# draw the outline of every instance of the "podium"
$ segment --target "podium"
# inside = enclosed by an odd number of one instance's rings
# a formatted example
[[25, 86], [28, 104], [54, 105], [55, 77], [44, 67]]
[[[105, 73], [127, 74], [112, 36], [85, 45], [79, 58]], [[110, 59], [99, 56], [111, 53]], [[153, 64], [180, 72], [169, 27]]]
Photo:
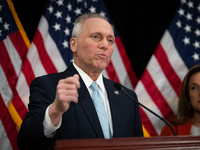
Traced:
[[200, 150], [200, 136], [158, 136], [154, 137], [150, 137], [146, 138], [142, 137], [122, 138], [102, 139], [86, 139], [66, 140], [58, 140], [53, 143], [49, 148], [48, 150], [133, 150], [131, 149], [138, 150], [167, 150], [172, 150], [176, 149], [183, 150], [192, 150], [190, 149], [196, 150]]

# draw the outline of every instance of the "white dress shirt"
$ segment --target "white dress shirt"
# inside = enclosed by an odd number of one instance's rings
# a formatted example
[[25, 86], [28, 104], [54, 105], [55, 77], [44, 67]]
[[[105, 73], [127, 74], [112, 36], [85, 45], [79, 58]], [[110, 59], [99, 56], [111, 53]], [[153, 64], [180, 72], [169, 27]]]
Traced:
[[[108, 118], [109, 123], [110, 125], [111, 135], [113, 135], [113, 130], [111, 114], [108, 98], [106, 90], [103, 82], [103, 78], [102, 73], [101, 73], [98, 78], [95, 82], [97, 83], [99, 87], [99, 91], [103, 99], [106, 111]], [[53, 133], [60, 127], [62, 122], [62, 117], [59, 121], [56, 126], [53, 125], [50, 119], [49, 114], [49, 106], [48, 106], [45, 113], [45, 117], [43, 122], [44, 128], [44, 133], [46, 137], [53, 137], [54, 134]], [[90, 86], [92, 84], [93, 80], [82, 70], [74, 63], [73, 64], [75, 68], [78, 72], [86, 86], [89, 92], [91, 97], [92, 97], [92, 92], [93, 92]]]

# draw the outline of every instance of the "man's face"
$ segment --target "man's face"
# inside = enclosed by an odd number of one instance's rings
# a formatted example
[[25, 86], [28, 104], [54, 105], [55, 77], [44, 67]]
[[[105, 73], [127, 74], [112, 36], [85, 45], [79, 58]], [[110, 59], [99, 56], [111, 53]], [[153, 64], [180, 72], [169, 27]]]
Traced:
[[77, 65], [78, 66], [87, 73], [89, 70], [93, 72], [100, 72], [107, 67], [108, 63], [110, 62], [113, 51], [113, 46], [115, 38], [114, 35], [113, 30], [111, 26], [108, 22], [103, 19], [99, 18], [90, 18], [86, 20], [85, 20], [78, 38], [74, 39], [75, 43], [76, 43], [74, 49], [71, 50], [74, 52], [74, 60]]

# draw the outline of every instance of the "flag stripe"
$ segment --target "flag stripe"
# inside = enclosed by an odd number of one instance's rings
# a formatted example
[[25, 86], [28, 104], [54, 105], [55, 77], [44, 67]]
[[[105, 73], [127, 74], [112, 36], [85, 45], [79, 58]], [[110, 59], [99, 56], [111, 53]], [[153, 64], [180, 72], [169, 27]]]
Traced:
[[55, 43], [52, 38], [49, 34], [48, 30], [49, 28], [48, 23], [45, 17], [43, 16], [42, 15], [40, 23], [38, 27], [38, 29], [41, 34], [43, 39], [45, 39], [44, 44], [46, 50], [48, 54], [51, 59], [51, 60], [55, 66], [58, 72], [63, 71], [67, 68], [67, 67]]
[[29, 87], [31, 83], [31, 82], [35, 77], [32, 69], [31, 64], [27, 58], [26, 57], [23, 68], [22, 67], [22, 71], [25, 77], [26, 77], [26, 81]]
[[0, 146], [0, 150], [13, 150], [13, 149], [9, 140], [7, 136], [7, 134], [5, 130], [2, 122], [0, 118], [0, 136], [1, 134], [0, 139], [1, 143]]
[[134, 72], [129, 59], [126, 53], [126, 51], [121, 40], [119, 36], [117, 38], [116, 36], [115, 42], [116, 40], [116, 44], [119, 50], [119, 52], [123, 61], [123, 62], [125, 65], [126, 71], [133, 86], [133, 88], [135, 88], [138, 81], [136, 76], [135, 72]]
[[[142, 82], [141, 81], [140, 79], [137, 85], [135, 90], [138, 95], [138, 98], [141, 103], [152, 110], [157, 114], [162, 117], [162, 115], [160, 111], [157, 106], [151, 98], [147, 91], [146, 90]], [[141, 117], [142, 121], [143, 120], [142, 122], [146, 129], [146, 125], [148, 125], [149, 123], [148, 121], [152, 122], [150, 124], [152, 124], [155, 129], [153, 130], [156, 130], [156, 134], [158, 133], [160, 132], [159, 129], [156, 128], [158, 124], [157, 121], [157, 117], [156, 117], [148, 111], [145, 109], [143, 109], [146, 115], [145, 118]], [[154, 133], [154, 131], [149, 130], [147, 131], [151, 131], [148, 133]], [[155, 134], [151, 134], [152, 136], [155, 135]]]
[[0, 64], [0, 78], [1, 84], [0, 82], [0, 87], [1, 91], [0, 89], [0, 94], [2, 97], [6, 106], [8, 107], [8, 105], [13, 95], [13, 93], [10, 87], [8, 82], [7, 81], [6, 75], [5, 75], [1, 66]]
[[14, 92], [14, 97], [12, 101], [9, 106], [9, 112], [11, 112], [11, 115], [18, 127], [20, 128], [22, 121], [24, 118], [24, 117], [28, 110], [27, 111], [27, 107], [29, 102], [29, 87], [25, 77], [23, 73], [24, 72], [22, 72], [19, 77], [18, 80], [16, 87], [16, 90]]
[[1, 96], [0, 94], [0, 110], [4, 113], [0, 113], [0, 118], [4, 127], [5, 130], [7, 134], [9, 140], [14, 150], [15, 150], [19, 149], [17, 147], [16, 141], [18, 133], [15, 125], [10, 116], [7, 108], [4, 103], [4, 101]]
[[[31, 74], [33, 78], [36, 77], [47, 74], [47, 73], [43, 65], [42, 64], [41, 60], [40, 60], [38, 52], [36, 47], [34, 43], [32, 43], [30, 49], [31, 47], [31, 51], [28, 52], [27, 57], [27, 62], [24, 63], [28, 63], [24, 65], [24, 70], [28, 70], [30, 69], [32, 73]], [[26, 81], [29, 83], [30, 81], [31, 80]], [[26, 74], [25, 75], [26, 77]]]
[[12, 91], [14, 90], [17, 80], [18, 77], [17, 76], [15, 72], [15, 70], [10, 59], [8, 52], [5, 46], [4, 42], [0, 42], [1, 52], [0, 59], [0, 63], [5, 74], [9, 85]]
[[57, 70], [51, 60], [45, 48], [43, 39], [39, 31], [38, 29], [35, 34], [35, 37], [38, 37], [33, 40], [35, 45], [37, 48], [40, 59], [45, 69], [48, 74], [57, 72]]
[[[145, 86], [147, 91], [154, 102], [157, 106], [161, 112], [163, 116], [167, 116], [169, 113], [172, 118], [174, 115], [171, 109], [168, 104], [165, 100], [160, 92], [153, 81], [148, 71], [146, 69], [144, 73], [144, 78], [142, 80], [143, 85]], [[168, 117], [167, 119], [169, 119]]]
[[25, 105], [26, 106], [27, 106], [29, 102], [28, 98], [29, 100], [29, 86], [26, 80], [26, 78], [23, 73], [19, 76], [18, 81], [18, 82], [16, 86], [16, 91], [18, 92], [19, 96]]
[[142, 124], [143, 124], [143, 126], [148, 130], [146, 131], [151, 131], [149, 134], [152, 136], [157, 136], [158, 135], [154, 128], [154, 127], [148, 117], [144, 111], [142, 107], [139, 108]]
[[184, 77], [188, 70], [188, 69], [178, 53], [176, 48], [175, 48], [173, 40], [168, 30], [166, 30], [164, 34], [162, 40], [161, 38], [161, 42], [160, 42], [164, 50], [167, 55], [167, 59], [168, 58], [170, 63], [173, 68], [173, 69], [179, 77], [181, 81], [182, 81]]
[[19, 60], [23, 62], [27, 53], [28, 49], [25, 43], [24, 42], [22, 37], [19, 31], [17, 31], [9, 35], [10, 40], [12, 41], [12, 45], [14, 45], [15, 49], [18, 53], [18, 55], [19, 55], [21, 59], [22, 60]]
[[7, 50], [9, 57], [14, 68], [15, 74], [18, 76], [21, 70], [21, 68], [22, 62], [18, 53], [12, 43], [8, 35], [4, 41], [5, 46]]
[[112, 80], [116, 82], [120, 82], [115, 70], [114, 66], [113, 65], [111, 60], [106, 69], [106, 70], [108, 77]]
[[23, 102], [22, 101], [18, 94], [18, 92], [14, 92], [15, 97], [12, 99], [12, 103], [15, 108], [18, 112], [18, 113], [22, 120], [24, 119], [26, 112], [27, 114], [27, 109]]
[[[162, 69], [157, 60], [154, 56], [154, 54], [151, 58], [150, 63], [151, 64], [147, 66], [147, 69], [152, 78], [152, 79], [166, 101], [169, 105], [170, 107], [173, 111], [175, 114], [177, 111], [177, 107], [174, 107], [177, 105], [173, 105], [177, 103], [177, 100], [173, 98], [177, 98], [178, 97], [174, 90], [168, 81], [165, 75], [162, 70]], [[155, 67], [156, 66], [158, 67]]]
[[133, 89], [133, 87], [129, 79], [125, 66], [123, 63], [122, 59], [119, 52], [122, 49], [118, 49], [117, 45], [114, 42], [114, 50], [111, 60], [112, 58], [112, 62], [113, 66], [114, 67], [117, 74], [118, 78], [121, 84], [122, 83], [126, 85], [126, 87], [127, 87], [131, 89]]
[[165, 74], [168, 79], [168, 80], [173, 88], [177, 95], [179, 95], [181, 87], [181, 81], [180, 79], [174, 71], [169, 62], [165, 52], [163, 49], [163, 47], [159, 44], [155, 53], [154, 54], [158, 61], [162, 69], [162, 70]]

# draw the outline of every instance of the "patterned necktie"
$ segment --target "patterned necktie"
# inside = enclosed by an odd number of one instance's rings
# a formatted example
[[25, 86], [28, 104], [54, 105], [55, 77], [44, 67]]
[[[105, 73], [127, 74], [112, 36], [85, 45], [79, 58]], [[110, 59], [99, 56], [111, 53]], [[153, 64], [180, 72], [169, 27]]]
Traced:
[[103, 132], [105, 138], [107, 139], [111, 138], [111, 135], [109, 125], [108, 119], [105, 108], [103, 100], [98, 90], [98, 86], [96, 82], [93, 82], [90, 86], [91, 89], [93, 90], [92, 99], [95, 106], [96, 112], [97, 110], [98, 117], [100, 121]]

